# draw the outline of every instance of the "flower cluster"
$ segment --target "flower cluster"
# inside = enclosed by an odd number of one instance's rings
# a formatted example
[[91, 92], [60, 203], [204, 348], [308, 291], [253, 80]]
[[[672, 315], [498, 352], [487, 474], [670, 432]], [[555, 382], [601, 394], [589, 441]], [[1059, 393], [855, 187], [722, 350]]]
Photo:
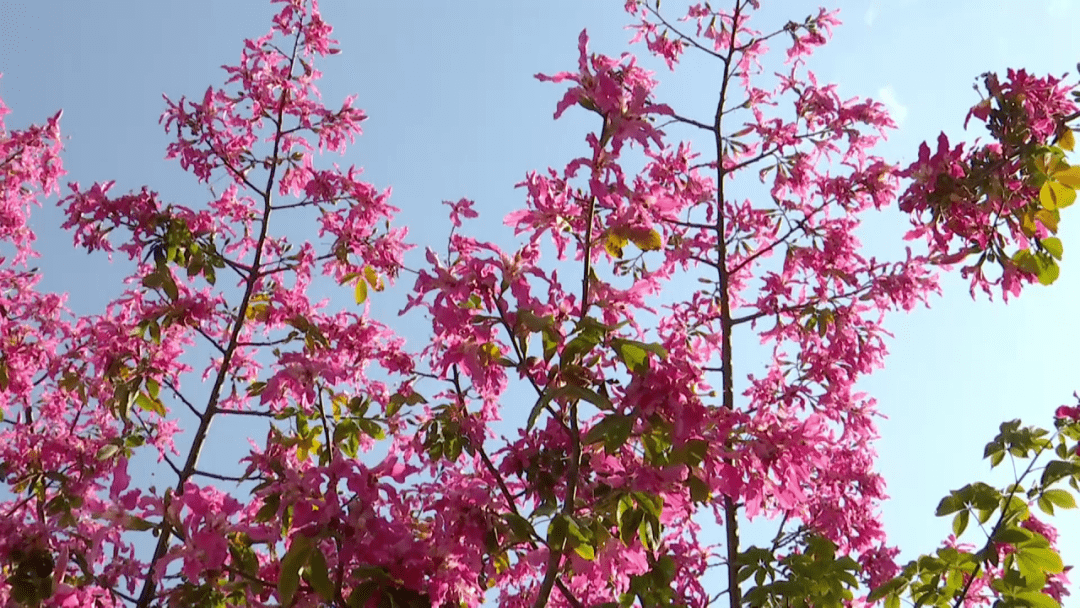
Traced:
[[[1065, 162], [1064, 153], [1072, 150], [1074, 139], [1069, 123], [1080, 117], [1080, 108], [1068, 96], [1073, 87], [1054, 77], [1035, 78], [1023, 70], [1009, 70], [1003, 83], [994, 73], [983, 76], [988, 96], [970, 110], [968, 117], [982, 121], [994, 141], [966, 149], [963, 144], [951, 145], [944, 133], [940, 134], [935, 152], [924, 142], [915, 161], [899, 174], [911, 181], [899, 200], [900, 209], [910, 215], [914, 228], [907, 234], [908, 239], [924, 238], [936, 264], [957, 264], [977, 255], [976, 260], [961, 270], [970, 280], [973, 295], [978, 288], [990, 295], [992, 286], [999, 286], [1005, 298], [1018, 295], [1024, 284], [1037, 281], [1047, 285], [1056, 279], [1063, 246], [1057, 235], [1062, 209], [1074, 202], [1080, 182], [1080, 171]], [[991, 279], [982, 269], [986, 262], [999, 264], [1001, 275]]]
[[[447, 202], [451, 227], [446, 258], [429, 248], [402, 313], [428, 316], [430, 341], [414, 353], [372, 314], [365, 301], [401, 276], [406, 230], [394, 225], [389, 193], [363, 181], [359, 168], [318, 167], [315, 152], [346, 150], [366, 116], [348, 99], [334, 111], [319, 100], [317, 60], [337, 52], [315, 0], [272, 0], [281, 5], [269, 34], [246, 43], [223, 88], [210, 87], [200, 99], [169, 100], [160, 121], [174, 138], [166, 153], [211, 190], [203, 207], [166, 204], [149, 188], [114, 197], [112, 182], [70, 186], [63, 207], [77, 248], [126, 254], [136, 267], [104, 314], [69, 321], [60, 296], [36, 292], [28, 214], [36, 198], [56, 190], [60, 169], [58, 123], [0, 135], [0, 240], [16, 250], [0, 263], [0, 481], [7, 489], [0, 504], [0, 603], [55, 606], [473, 606], [494, 599], [506, 606], [709, 605], [704, 575], [720, 560], [727, 570], [731, 605], [740, 605], [741, 583], [753, 575], [757, 592], [789, 604], [788, 591], [813, 578], [800, 564], [831, 564], [798, 601], [849, 601], [857, 577], [875, 587], [898, 572], [878, 511], [886, 487], [874, 468], [875, 404], [856, 384], [885, 362], [887, 313], [914, 309], [938, 288], [932, 267], [980, 252], [1004, 263], [1007, 294], [1060, 256], [1056, 215], [1080, 180], [1062, 157], [1073, 141], [1064, 126], [1075, 112], [1060, 81], [1011, 72], [1005, 84], [987, 78], [990, 99], [972, 110], [999, 142], [970, 152], [945, 140], [902, 173], [871, 152], [893, 123], [880, 103], [840, 97], [835, 86], [819, 84], [804, 63], [839, 21], [828, 10], [764, 33], [747, 26], [758, 2], [737, 0], [729, 12], [694, 3], [681, 20], [695, 30], [683, 33], [648, 2], [628, 0], [636, 41], [673, 70], [692, 49], [720, 61], [722, 93], [712, 117], [694, 120], [656, 98], [657, 80], [628, 52], [616, 58], [592, 51], [582, 31], [577, 69], [536, 78], [567, 86], [554, 118], [581, 107], [602, 119], [580, 156], [522, 179], [523, 207], [503, 219], [523, 241], [511, 250], [465, 234], [466, 221], [480, 216], [469, 199]], [[894, 201], [900, 176], [912, 181], [899, 203], [929, 242], [929, 255], [901, 251], [892, 259], [868, 258], [855, 235], [864, 216]], [[204, 454], [217, 425], [237, 419], [267, 427], [234, 472]], [[746, 547], [738, 526], [746, 518], [780, 520], [772, 547]], [[309, 296], [317, 282], [349, 287], [358, 309], [337, 310]], [[147, 453], [168, 469], [164, 487], [142, 484], [134, 464]], [[761, 65], [775, 40], [783, 42], [789, 67], [772, 81]], [[705, 518], [725, 528], [724, 542], [712, 546], [701, 530]], [[747, 335], [770, 354], [762, 365], [743, 352]], [[1056, 541], [1052, 528], [1028, 518], [1030, 537]], [[681, 128], [710, 134], [710, 146], [671, 135]], [[1061, 600], [1065, 574], [1054, 573], [1043, 592]], [[292, 241], [302, 226], [329, 244]], [[1057, 414], [1063, 428], [1080, 415], [1065, 406]], [[1008, 238], [1028, 253], [1002, 257]], [[735, 198], [735, 183], [758, 194]], [[988, 588], [973, 577], [973, 599]]]

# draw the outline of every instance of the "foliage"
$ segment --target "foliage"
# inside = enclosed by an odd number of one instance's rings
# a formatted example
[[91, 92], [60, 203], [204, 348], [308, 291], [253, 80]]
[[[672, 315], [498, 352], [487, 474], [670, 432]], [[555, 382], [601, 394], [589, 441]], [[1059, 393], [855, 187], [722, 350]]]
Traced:
[[[1054, 530], [1030, 513], [1073, 507], [1078, 472], [1079, 408], [1059, 409], [1055, 433], [1007, 422], [985, 453], [995, 466], [1007, 458], [1031, 462], [1010, 487], [971, 484], [943, 499], [937, 514], [952, 516], [955, 535], [997, 518], [980, 551], [953, 538], [943, 548], [900, 569], [877, 516], [885, 485], [873, 467], [874, 402], [853, 387], [886, 356], [883, 315], [923, 305], [937, 288], [937, 267], [979, 257], [963, 270], [976, 288], [1016, 296], [1026, 284], [1054, 282], [1063, 250], [1057, 229], [1080, 181], [1067, 159], [1077, 109], [1063, 81], [1015, 72], [983, 79], [988, 96], [971, 111], [996, 141], [968, 151], [942, 138], [904, 170], [870, 153], [892, 123], [880, 103], [840, 99], [835, 86], [818, 84], [804, 64], [838, 22], [828, 11], [763, 32], [749, 26], [757, 1], [734, 0], [730, 11], [690, 5], [680, 30], [653, 4], [628, 0], [635, 38], [674, 71], [685, 51], [701, 52], [716, 61], [720, 91], [712, 118], [694, 119], [653, 98], [656, 81], [629, 53], [615, 58], [592, 52], [582, 31], [577, 69], [537, 77], [567, 88], [554, 114], [585, 111], [598, 117], [579, 158], [523, 178], [524, 206], [504, 219], [523, 239], [513, 252], [463, 234], [464, 220], [478, 216], [469, 199], [447, 202], [452, 228], [445, 257], [428, 248], [423, 269], [404, 267], [405, 230], [394, 225], [389, 195], [362, 181], [357, 168], [316, 168], [315, 150], [343, 152], [366, 117], [349, 99], [335, 111], [318, 101], [316, 63], [337, 50], [314, 0], [274, 0], [282, 5], [269, 34], [246, 42], [239, 65], [226, 67], [227, 82], [196, 99], [168, 100], [161, 122], [175, 138], [167, 152], [210, 190], [202, 208], [163, 203], [151, 189], [112, 197], [111, 184], [72, 185], [61, 202], [77, 247], [124, 254], [137, 264], [125, 290], [102, 315], [72, 318], [58, 295], [37, 292], [28, 216], [31, 204], [59, 188], [59, 113], [43, 127], [0, 133], [0, 236], [15, 252], [0, 262], [0, 409], [0, 476], [9, 491], [0, 507], [0, 601], [20, 606], [265, 606], [410, 607], [455, 605], [664, 606], [795, 606], [898, 605], [902, 596], [922, 605], [1057, 606], [1067, 591]], [[888, 261], [865, 257], [854, 235], [862, 217], [896, 202], [912, 219], [911, 239], [926, 238], [927, 253], [905, 252]], [[234, 472], [198, 463], [213, 419], [263, 419], [269, 430]], [[417, 275], [406, 309], [426, 312], [431, 344], [415, 353], [367, 305], [404, 272]], [[513, 437], [495, 437], [513, 379], [534, 393], [526, 422]], [[176, 475], [164, 490], [132, 483], [128, 463], [150, 451]], [[755, 333], [774, 355], [761, 371], [734, 358], [734, 333]], [[308, 288], [321, 276], [349, 288], [353, 304], [336, 312], [308, 298]], [[768, 516], [781, 521], [771, 546], [742, 546], [739, 521]], [[213, 352], [202, 374], [207, 397], [196, 404], [183, 354], [198, 344]], [[191, 445], [178, 461], [174, 441], [181, 407], [196, 416]], [[761, 200], [734, 200], [731, 184], [749, 178], [765, 185]], [[769, 44], [782, 44], [788, 60], [774, 80], [764, 67]], [[668, 135], [669, 125], [708, 137], [708, 153]], [[327, 245], [292, 244], [283, 234], [305, 224]], [[700, 532], [703, 516], [724, 525], [724, 543], [712, 547]], [[703, 574], [719, 562], [728, 580], [720, 595], [704, 587]], [[668, 306], [655, 301], [675, 283], [701, 286]], [[143, 556], [132, 539], [150, 534], [155, 547]], [[735, 395], [736, 365], [750, 387]], [[1001, 266], [996, 279], [982, 272], [985, 261]]]

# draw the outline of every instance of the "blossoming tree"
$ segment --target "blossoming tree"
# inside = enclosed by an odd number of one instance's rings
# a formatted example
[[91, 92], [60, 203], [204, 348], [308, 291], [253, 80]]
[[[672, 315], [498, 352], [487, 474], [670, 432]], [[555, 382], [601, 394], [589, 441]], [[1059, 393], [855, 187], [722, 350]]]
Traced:
[[[937, 269], [961, 263], [973, 290], [1018, 297], [1028, 283], [1053, 283], [1063, 251], [1057, 228], [1080, 183], [1080, 170], [1067, 164], [1077, 108], [1062, 80], [1017, 71], [985, 78], [986, 97], [971, 110], [995, 141], [966, 148], [941, 139], [904, 169], [871, 154], [891, 121], [879, 103], [844, 99], [806, 70], [805, 60], [838, 22], [827, 10], [768, 32], [752, 24], [755, 0], [734, 0], [726, 10], [695, 3], [676, 23], [649, 2], [628, 0], [636, 42], [675, 70], [686, 51], [710, 56], [721, 77], [712, 115], [696, 118], [654, 98], [655, 79], [629, 53], [615, 58], [591, 52], [583, 31], [576, 70], [538, 77], [567, 88], [556, 110], [597, 115], [580, 156], [521, 181], [526, 204], [504, 219], [522, 239], [514, 251], [468, 236], [465, 221], [477, 215], [468, 199], [448, 203], [451, 231], [446, 255], [428, 249], [424, 268], [405, 268], [406, 230], [395, 225], [387, 194], [362, 181], [358, 169], [319, 168], [315, 151], [344, 151], [365, 117], [351, 102], [330, 110], [317, 99], [315, 62], [337, 51], [314, 0], [274, 0], [282, 5], [269, 34], [248, 42], [224, 85], [194, 99], [168, 100], [162, 123], [176, 137], [167, 152], [211, 191], [204, 207], [169, 205], [148, 189], [116, 197], [109, 184], [71, 185], [61, 202], [77, 247], [123, 253], [137, 265], [122, 295], [100, 316], [71, 318], [58, 295], [37, 292], [28, 213], [38, 198], [60, 189], [59, 115], [25, 131], [0, 131], [0, 232], [9, 252], [0, 264], [0, 476], [7, 490], [0, 505], [0, 600], [15, 606], [475, 606], [491, 600], [507, 606], [834, 606], [875, 604], [1057, 606], [1068, 590], [1054, 530], [1032, 513], [1076, 506], [1062, 482], [1078, 487], [1080, 408], [1059, 408], [1054, 433], [1007, 422], [985, 452], [993, 464], [1027, 457], [1032, 465], [1004, 490], [976, 483], [949, 494], [938, 507], [960, 537], [973, 519], [988, 525], [982, 548], [952, 538], [938, 551], [900, 568], [877, 515], [885, 485], [873, 468], [874, 403], [854, 385], [885, 360], [883, 315], [924, 304], [937, 287]], [[400, 279], [404, 271], [417, 277], [405, 310], [431, 321], [431, 343], [418, 353], [364, 307], [369, 294]], [[212, 421], [230, 417], [268, 420], [270, 429], [233, 472], [199, 463]], [[894, 259], [867, 257], [853, 234], [863, 215], [896, 204], [912, 218], [909, 240], [926, 242], [924, 254], [898, 244]], [[132, 483], [128, 459], [154, 450], [174, 478], [164, 489]], [[512, 382], [531, 392], [528, 418], [512, 437], [495, 434]], [[356, 304], [340, 311], [309, 299], [308, 287], [322, 276], [350, 287]], [[773, 351], [763, 369], [741, 362], [732, 337], [754, 334]], [[777, 522], [772, 543], [753, 547], [740, 538], [740, 523], [756, 517]], [[179, 408], [197, 418], [186, 453], [173, 447]], [[769, 44], [786, 48], [787, 60], [775, 82], [761, 65]], [[202, 371], [184, 365], [179, 356], [197, 343], [214, 353]], [[284, 234], [303, 222], [326, 244], [292, 243]], [[761, 198], [735, 199], [731, 185], [742, 179], [761, 183]], [[712, 142], [701, 151], [669, 134], [683, 126]], [[723, 589], [708, 589], [702, 576], [716, 566], [725, 574]], [[724, 526], [720, 543], [701, 534], [706, 518]], [[660, 305], [692, 277], [700, 287]], [[200, 371], [205, 400], [191, 397]], [[734, 375], [749, 376], [746, 390], [736, 392]]]

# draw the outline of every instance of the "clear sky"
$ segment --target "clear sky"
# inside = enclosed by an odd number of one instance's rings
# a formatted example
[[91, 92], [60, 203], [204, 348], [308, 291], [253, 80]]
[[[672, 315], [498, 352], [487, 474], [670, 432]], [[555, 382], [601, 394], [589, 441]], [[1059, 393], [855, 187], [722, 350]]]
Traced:
[[[580, 152], [588, 124], [582, 111], [554, 123], [550, 117], [565, 88], [533, 80], [534, 73], [575, 69], [577, 32], [588, 27], [593, 50], [615, 55], [625, 50], [627, 18], [618, 0], [353, 2], [324, 2], [322, 10], [344, 52], [323, 62], [320, 87], [330, 108], [352, 92], [370, 117], [349, 156], [334, 161], [366, 167], [366, 177], [380, 187], [390, 186], [413, 243], [442, 248], [448, 229], [440, 200], [476, 199], [484, 236], [509, 245], [513, 237], [500, 218], [525, 200], [513, 186], [527, 171], [558, 167]], [[970, 301], [965, 283], [953, 277], [930, 309], [888, 319], [887, 327], [895, 334], [886, 368], [862, 383], [888, 418], [880, 423], [879, 462], [893, 498], [884, 508], [888, 530], [907, 556], [932, 549], [948, 532], [948, 521], [933, 518], [934, 506], [947, 491], [988, 475], [981, 451], [1001, 421], [1017, 417], [1046, 427], [1056, 406], [1072, 402], [1071, 392], [1080, 388], [1080, 321], [1080, 275], [1078, 210], [1063, 213], [1065, 253], [1062, 276], [1052, 288], [1031, 287], [1013, 303]], [[0, 1], [0, 95], [13, 111], [7, 125], [16, 129], [43, 120], [62, 107], [68, 179], [85, 184], [116, 179], [115, 195], [146, 184], [164, 199], [198, 207], [206, 191], [163, 155], [168, 139], [156, 122], [164, 107], [160, 94], [198, 96], [224, 79], [219, 65], [238, 61], [243, 38], [256, 38], [269, 29], [270, 4], [261, 0], [188, 0], [184, 2], [76, 2], [72, 0]], [[845, 24], [809, 64], [821, 82], [838, 82], [842, 97], [873, 96], [887, 104], [900, 127], [877, 152], [890, 161], [911, 161], [919, 143], [944, 130], [954, 139], [978, 136], [961, 130], [966, 110], [979, 99], [971, 86], [981, 72], [1016, 67], [1077, 79], [1080, 39], [1074, 32], [1080, 6], [1075, 0], [862, 0], [836, 1]], [[70, 305], [77, 313], [96, 313], [119, 289], [120, 268], [109, 268], [104, 257], [72, 252], [70, 235], [59, 233], [59, 215], [50, 201], [34, 218], [46, 290], [71, 292]], [[715, 66], [699, 62], [675, 78], [658, 68], [663, 100], [691, 110], [715, 102]], [[906, 223], [899, 215], [885, 214], [871, 222], [862, 238], [876, 250], [897, 252]], [[816, 11], [817, 2], [767, 0], [757, 29], [768, 30]], [[1066, 530], [1065, 561], [1080, 562], [1078, 513], [1073, 511], [1056, 520]], [[375, 314], [390, 322], [401, 301], [373, 301]]]

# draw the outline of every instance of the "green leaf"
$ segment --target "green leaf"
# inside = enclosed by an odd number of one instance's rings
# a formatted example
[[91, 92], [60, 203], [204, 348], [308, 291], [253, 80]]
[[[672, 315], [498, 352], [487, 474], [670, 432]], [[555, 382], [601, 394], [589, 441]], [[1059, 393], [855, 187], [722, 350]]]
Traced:
[[291, 605], [296, 592], [299, 588], [301, 568], [308, 562], [313, 546], [312, 540], [305, 536], [299, 535], [294, 537], [289, 549], [281, 559], [280, 570], [277, 587], [278, 596], [283, 606], [287, 608]]
[[580, 556], [584, 559], [591, 561], [595, 559], [595, 551], [593, 547], [589, 544], [578, 544], [574, 546], [574, 551]]
[[532, 516], [535, 518], [543, 517], [551, 515], [557, 511], [558, 507], [553, 498], [549, 500], [546, 500], [538, 506], [532, 511]]
[[969, 518], [970, 514], [967, 510], [963, 510], [954, 517], [952, 525], [953, 532], [956, 537], [960, 537], [966, 529], [969, 522]]
[[589, 445], [603, 441], [607, 454], [612, 454], [619, 450], [626, 442], [633, 428], [634, 420], [632, 416], [616, 413], [611, 413], [590, 429], [585, 438], [585, 443]]
[[1055, 173], [1055, 181], [1052, 185], [1057, 201], [1058, 208], [1064, 208], [1072, 205], [1078, 196], [1075, 189], [1063, 183], [1060, 179], [1059, 175]]
[[311, 586], [323, 600], [329, 602], [335, 597], [335, 588], [329, 577], [329, 571], [327, 562], [325, 556], [321, 550], [316, 546], [311, 552], [310, 558], [308, 563], [309, 569], [309, 582]]
[[657, 519], [661, 518], [664, 503], [663, 498], [658, 495], [651, 494], [644, 492], [632, 492], [631, 494], [638, 506], [650, 515]]
[[618, 338], [614, 338], [610, 342], [620, 359], [632, 373], [644, 372], [648, 367], [647, 353], [653, 353], [661, 359], [666, 359], [667, 351], [662, 345]]
[[552, 326], [553, 320], [551, 316], [540, 317], [528, 310], [519, 310], [516, 316], [515, 333], [520, 333], [520, 328], [523, 327], [530, 333], [542, 332], [543, 330]]
[[96, 453], [96, 459], [99, 461], [105, 461], [111, 459], [121, 449], [115, 444], [110, 443], [102, 446]]
[[552, 390], [545, 390], [541, 396], [539, 397], [531, 410], [527, 420], [526, 431], [531, 430], [535, 424], [542, 410], [552, 399]]
[[369, 579], [354, 587], [347, 600], [349, 608], [364, 608], [369, 605], [370, 600], [380, 587], [379, 581]]
[[1061, 605], [1055, 600], [1046, 594], [1036, 591], [1030, 591], [1028, 592], [1022, 592], [1016, 595], [1016, 598], [1027, 603], [1030, 608], [1061, 608]]
[[738, 576], [738, 580], [740, 583], [746, 580], [757, 573], [762, 571], [754, 565], [748, 565], [742, 567], [739, 571]]
[[901, 591], [908, 585], [909, 581], [901, 577], [897, 577], [886, 582], [873, 589], [867, 598], [867, 603], [873, 603], [880, 600], [887, 595]]
[[557, 351], [559, 340], [559, 335], [554, 329], [546, 328], [542, 331], [542, 337], [543, 355], [545, 362], [549, 362], [553, 358]]
[[989, 442], [984, 449], [984, 458], [989, 458], [994, 455], [1000, 453], [1005, 450], [1003, 442], [999, 440]]
[[1040, 510], [1048, 515], [1054, 515], [1054, 507], [1051, 501], [1044, 497], [1039, 497], [1037, 504]]
[[161, 328], [157, 320], [152, 319], [148, 323], [148, 328], [152, 342], [156, 344], [161, 344]]
[[648, 364], [647, 351], [640, 344], [633, 341], [620, 339], [612, 339], [612, 345], [619, 358], [627, 367], [633, 373], [645, 372], [648, 368]]
[[529, 540], [534, 536], [534, 529], [532, 525], [527, 519], [516, 513], [505, 513], [503, 518], [509, 526], [513, 535], [513, 540], [520, 542]]
[[708, 501], [711, 495], [708, 485], [703, 481], [695, 476], [692, 475], [687, 478], [687, 485], [689, 489], [690, 496], [693, 501], [699, 503], [704, 503]]
[[129, 530], [142, 531], [147, 531], [156, 527], [154, 524], [142, 518], [134, 516], [126, 516], [124, 519], [124, 527]]
[[385, 433], [383, 428], [376, 422], [370, 419], [361, 419], [357, 421], [358, 428], [366, 435], [376, 440], [381, 440], [385, 438]]
[[638, 534], [642, 543], [647, 549], [657, 550], [660, 542], [660, 523], [656, 518], [646, 515], [643, 520], [639, 525]]
[[527, 429], [531, 429], [543, 408], [554, 399], [567, 398], [587, 401], [602, 410], [612, 410], [613, 406], [610, 399], [588, 388], [572, 384], [567, 384], [551, 390], [546, 390], [534, 406], [530, 414], [527, 424]]
[[1071, 493], [1063, 489], [1050, 489], [1043, 492], [1043, 497], [1050, 501], [1053, 504], [1058, 507], [1066, 509], [1072, 509], [1078, 507], [1075, 499]]
[[991, 510], [996, 509], [1002, 497], [1001, 493], [997, 489], [982, 482], [977, 482], [970, 485], [972, 496], [971, 501], [977, 509], [987, 509]]
[[577, 542], [586, 543], [590, 540], [584, 533], [575, 520], [571, 517], [563, 515], [559, 515], [566, 520], [566, 532], [568, 537], [573, 539]]
[[621, 527], [623, 518], [626, 514], [634, 509], [634, 503], [632, 499], [629, 495], [622, 495], [618, 502], [616, 510], [616, 522]]
[[160, 390], [160, 386], [158, 382], [153, 379], [148, 378], [145, 383], [147, 392], [151, 398], [155, 399], [155, 400], [159, 398]]
[[1018, 563], [1021, 567], [1022, 571], [1026, 569], [1042, 573], [1053, 574], [1059, 573], [1063, 571], [1064, 565], [1060, 556], [1057, 552], [1049, 548], [1031, 548], [1023, 547], [1015, 553]]
[[161, 287], [169, 298], [174, 301], [178, 299], [179, 295], [177, 286], [170, 274], [166, 271], [162, 271]]
[[1013, 527], [1000, 529], [994, 536], [995, 542], [1011, 544], [1019, 544], [1031, 539], [1031, 532], [1021, 528]]
[[670, 438], [667, 433], [660, 429], [652, 428], [650, 432], [642, 436], [642, 444], [645, 450], [646, 462], [655, 465], [664, 465], [671, 464], [668, 458], [668, 451], [671, 446]]
[[561, 354], [561, 362], [565, 364], [572, 363], [582, 356], [589, 353], [601, 341], [602, 336], [595, 332], [588, 331], [580, 333], [576, 336], [568, 343], [564, 347]]
[[672, 462], [685, 464], [692, 468], [698, 467], [705, 458], [708, 451], [708, 442], [701, 439], [691, 439], [675, 450], [672, 458]]
[[669, 585], [674, 579], [677, 573], [676, 563], [670, 555], [664, 555], [658, 559], [656, 564], [653, 568], [653, 572], [659, 576], [663, 585]]
[[338, 444], [350, 437], [357, 436], [359, 429], [356, 423], [353, 419], [346, 419], [335, 426], [332, 438], [333, 444]]
[[631, 509], [623, 514], [619, 523], [619, 536], [625, 546], [629, 546], [632, 542], [644, 517], [643, 511], [639, 509]]
[[547, 539], [549, 550], [553, 551], [557, 551], [563, 548], [567, 533], [569, 519], [561, 514], [553, 518], [548, 526]]
[[1047, 486], [1063, 478], [1077, 474], [1080, 470], [1074, 463], [1068, 461], [1056, 460], [1047, 464], [1043, 471], [1041, 479], [1041, 485]]
[[121, 419], [127, 421], [131, 408], [136, 402], [137, 395], [131, 391], [129, 385], [125, 383], [115, 387], [114, 392], [114, 399]]
[[993, 468], [999, 465], [1004, 459], [1005, 455], [1004, 451], [994, 453], [991, 457], [991, 467]]
[[941, 500], [935, 512], [935, 516], [942, 517], [964, 509], [964, 503], [953, 493]]

